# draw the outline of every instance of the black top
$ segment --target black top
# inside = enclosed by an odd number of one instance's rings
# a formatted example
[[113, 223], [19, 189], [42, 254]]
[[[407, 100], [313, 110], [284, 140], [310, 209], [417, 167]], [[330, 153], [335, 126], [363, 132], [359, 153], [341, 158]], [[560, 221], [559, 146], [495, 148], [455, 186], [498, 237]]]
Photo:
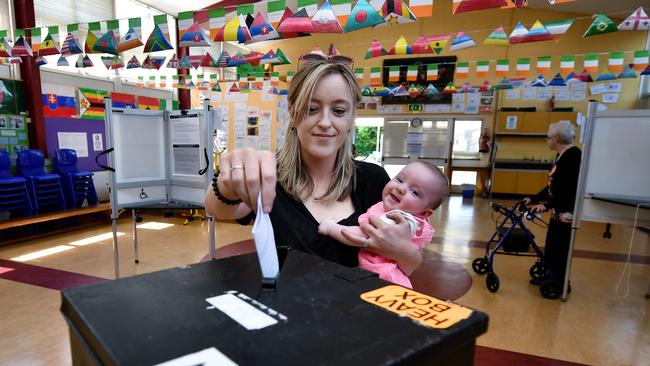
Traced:
[[[332, 238], [318, 233], [319, 222], [314, 218], [302, 202], [293, 200], [278, 183], [276, 189], [276, 196], [270, 216], [274, 230], [276, 245], [281, 246], [289, 246], [297, 250], [308, 253], [350, 267], [358, 266], [358, 248], [341, 243]], [[381, 195], [383, 188], [390, 178], [382, 167], [370, 163], [355, 161], [356, 175], [356, 186], [351, 194], [351, 198], [355, 211], [348, 217], [337, 223], [348, 227], [358, 225], [358, 217], [382, 199]], [[249, 224], [254, 217], [254, 212], [237, 221], [243, 224]]]
[[548, 186], [544, 188], [532, 199], [536, 201], [546, 200], [545, 205], [547, 209], [555, 209], [557, 213], [573, 212], [576, 196], [581, 159], [581, 151], [578, 147], [574, 146], [565, 151], [556, 161], [549, 174]]

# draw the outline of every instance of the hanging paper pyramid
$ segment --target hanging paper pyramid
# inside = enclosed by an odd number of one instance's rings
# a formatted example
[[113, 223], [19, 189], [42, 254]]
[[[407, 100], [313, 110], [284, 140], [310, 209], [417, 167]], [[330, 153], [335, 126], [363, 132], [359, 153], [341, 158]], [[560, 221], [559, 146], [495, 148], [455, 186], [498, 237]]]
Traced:
[[536, 80], [531, 83], [531, 86], [534, 87], [547, 87], [548, 85], [547, 81], [545, 79], [543, 74], [539, 74], [541, 75], [538, 75]]
[[555, 75], [555, 77], [547, 84], [550, 86], [566, 86], [566, 84], [560, 73], [559, 73]]
[[358, 0], [351, 12], [343, 31], [348, 32], [385, 23], [385, 21], [379, 13], [365, 0]]
[[374, 95], [379, 97], [384, 96], [389, 96], [391, 93], [391, 91], [387, 88], [383, 86], [379, 86], [381, 87], [377, 87], [373, 88], [373, 93]]
[[250, 26], [248, 27], [250, 36], [251, 36], [250, 42], [255, 42], [269, 40], [279, 38], [280, 36], [276, 30], [264, 17], [261, 12], [258, 12]]
[[141, 66], [144, 69], [152, 69], [159, 70], [166, 58], [165, 56], [154, 56], [148, 55], [143, 62]]
[[378, 40], [376, 40], [376, 39], [372, 41], [370, 46], [367, 51], [364, 58], [367, 59], [384, 56], [388, 54], [388, 53]]
[[192, 80], [190, 80], [186, 85], [186, 89], [196, 89], [196, 85], [194, 84]]
[[[85, 43], [84, 47], [84, 51], [87, 53], [94, 53], [93, 48], [95, 44], [99, 38], [98, 34], [100, 33], [100, 29], [89, 29], [87, 34]], [[98, 26], [100, 25], [97, 23], [92, 23], [90, 24], [95, 24]], [[88, 27], [92, 28], [92, 25]]]
[[488, 36], [483, 43], [484, 45], [503, 46], [508, 46], [510, 43], [503, 27], [504, 26], [500, 26]]
[[8, 39], [6, 37], [2, 39], [2, 43], [0, 43], [0, 57], [10, 57], [11, 55], [11, 44], [10, 44]]
[[646, 70], [644, 70], [639, 74], [642, 75], [650, 75], [650, 64], [649, 66], [644, 69]]
[[408, 90], [404, 85], [400, 85], [395, 87], [390, 91], [390, 94], [397, 97], [401, 97], [408, 96], [409, 94]]
[[513, 89], [513, 87], [509, 80], [505, 77], [497, 84], [496, 89], [500, 90], [504, 90]]
[[257, 52], [250, 52], [245, 58], [245, 63], [247, 63], [253, 66], [258, 66], [263, 56], [261, 53]]
[[424, 91], [422, 87], [416, 84], [411, 84], [409, 88], [408, 87], [408, 92], [409, 96], [414, 97], [416, 97], [422, 95]]
[[577, 77], [583, 82], [592, 82], [593, 80], [591, 76], [587, 70], [583, 70], [583, 72]]
[[508, 36], [508, 40], [510, 44], [514, 44], [521, 43], [525, 41], [527, 37], [529, 32], [527, 28], [520, 22], [519, 22], [513, 30], [509, 37]]
[[281, 33], [282, 38], [292, 38], [305, 36], [309, 36], [310, 34], [311, 33], [303, 32], [281, 32], [279, 28], [280, 25], [286, 20], [293, 16], [294, 14], [289, 7], [285, 7], [285, 9], [276, 29], [277, 29], [277, 31]]
[[117, 47], [117, 41], [114, 33], [111, 29], [99, 38], [97, 40], [93, 46], [93, 51], [101, 53], [118, 54]]
[[404, 1], [400, 0], [385, 0], [382, 6], [379, 10], [380, 16], [384, 18], [385, 23], [381, 23], [376, 26], [378, 27], [416, 22], [417, 18], [413, 14], [411, 10]]
[[335, 44], [331, 43], [328, 49], [328, 51], [327, 56], [332, 57], [340, 54], [338, 50], [334, 45]]
[[75, 54], [79, 54], [83, 52], [81, 47], [76, 38], [70, 33], [68, 33], [63, 43], [61, 50], [61, 54], [65, 56], [73, 55]]
[[622, 72], [618, 75], [618, 79], [632, 79], [637, 78], [637, 74], [636, 73], [633, 69], [628, 66], [626, 66], [623, 72]]
[[61, 67], [65, 66], [69, 66], [69, 63], [65, 56], [60, 56], [57, 62], [57, 66]]
[[451, 81], [443, 90], [442, 93], [445, 94], [453, 94], [457, 92], [457, 89]]
[[135, 31], [133, 27], [130, 27], [125, 35], [119, 41], [117, 49], [119, 53], [138, 47], [143, 45], [143, 44], [139, 36]]
[[573, 80], [575, 80], [580, 81], [579, 76], [574, 72], [572, 72], [568, 74], [568, 76], [563, 80], [567, 83], [568, 83]]
[[439, 35], [429, 36], [426, 37], [428, 42], [429, 42], [430, 46], [435, 52], [436, 54], [440, 54], [441, 52], [447, 44], [452, 35], [453, 34], [447, 34], [443, 35]]
[[13, 46], [11, 51], [11, 55], [15, 57], [26, 56], [33, 56], [32, 48], [31, 48], [30, 44], [26, 41], [25, 37], [21, 35], [16, 40]]
[[42, 56], [38, 56], [34, 61], [36, 66], [39, 67], [43, 65], [47, 64], [47, 60], [43, 57]]
[[166, 67], [169, 68], [177, 69], [179, 64], [179, 61], [177, 55], [176, 57], [176, 53], [174, 53], [167, 63]]
[[145, 43], [143, 52], [147, 53], [165, 50], [173, 49], [173, 48], [158, 24], [156, 24], [151, 34]]
[[218, 65], [216, 61], [208, 51], [203, 57], [200, 63], [200, 66], [203, 67], [218, 67]]
[[189, 57], [187, 54], [183, 56], [179, 61], [178, 69], [190, 69], [194, 68], [194, 67], [191, 62]]
[[227, 64], [228, 67], [232, 67], [240, 65], [244, 63], [245, 63], [245, 58], [240, 51], [238, 53], [232, 56], [228, 59]]
[[507, 0], [453, 0], [452, 11], [453, 14], [486, 9], [493, 8], [500, 8], [508, 5]]
[[583, 37], [587, 37], [609, 33], [618, 31], [618, 29], [610, 18], [609, 18], [602, 13], [599, 13], [595, 18], [590, 27], [588, 28]]
[[216, 61], [216, 63], [218, 67], [227, 67], [228, 61], [228, 60], [230, 57], [229, 53], [227, 51], [223, 51], [218, 57]]
[[451, 52], [452, 51], [456, 51], [476, 46], [475, 42], [470, 36], [463, 32], [459, 32], [452, 43], [450, 47]]
[[211, 44], [208, 33], [201, 29], [197, 21], [194, 21], [192, 25], [184, 32], [179, 41], [179, 47], [207, 47], [211, 46]]
[[43, 56], [59, 54], [60, 52], [58, 45], [53, 39], [52, 35], [48, 33], [48, 34], [42, 42], [41, 42], [38, 53], [41, 56]]
[[458, 89], [458, 93], [475, 93], [476, 91], [469, 82], [465, 82], [463, 86], [459, 91]]
[[141, 68], [141, 65], [139, 61], [135, 55], [127, 62], [127, 69], [140, 68]]
[[361, 92], [362, 96], [367, 96], [365, 97], [373, 96], [374, 94], [372, 90], [369, 86], [367, 86], [362, 89], [361, 88]]
[[481, 86], [479, 89], [479, 92], [484, 93], [486, 93], [492, 90], [493, 87], [492, 86], [489, 81], [485, 81]]
[[112, 61], [111, 69], [117, 69], [125, 67], [120, 56], [113, 56]]
[[528, 0], [511, 0], [511, 1], [517, 8], [521, 8], [527, 5]]
[[553, 38], [547, 28], [538, 20], [537, 20], [530, 29], [526, 37], [525, 38], [525, 42], [534, 42], [552, 40]]
[[197, 69], [199, 68], [201, 63], [203, 59], [203, 56], [201, 55], [191, 55], [189, 56], [188, 57], [189, 61], [192, 66], [192, 68]]
[[283, 52], [280, 48], [278, 48], [275, 53], [276, 55], [280, 60], [281, 62], [277, 64], [280, 65], [290, 64], [291, 62], [288, 58]]
[[220, 87], [218, 82], [216, 83], [214, 83], [214, 85], [211, 90], [211, 91], [216, 92], [220, 92], [223, 90]]
[[620, 24], [617, 28], [622, 31], [645, 30], [650, 30], [650, 20], [648, 16], [643, 7], [640, 7], [634, 12]]
[[305, 8], [301, 8], [300, 10], [286, 18], [279, 25], [277, 30], [281, 33], [297, 33], [304, 32], [311, 33], [315, 31]]
[[111, 66], [113, 63], [113, 58], [117, 56], [101, 56], [102, 63], [103, 63], [107, 70], [111, 68]]
[[413, 54], [429, 54], [433, 53], [433, 51], [429, 43], [424, 36], [420, 36], [414, 42], [411, 47]]
[[314, 54], [319, 55], [323, 57], [326, 57], [325, 53], [322, 50], [318, 45], [315, 45], [309, 53], [310, 54]]
[[93, 67], [93, 65], [92, 61], [89, 57], [88, 55], [84, 55], [80, 54], [74, 67], [81, 68]]
[[388, 54], [391, 55], [402, 55], [411, 54], [413, 53], [411, 48], [403, 36], [401, 36], [396, 42], [394, 46], [389, 50]]
[[615, 80], [616, 78], [616, 76], [607, 69], [604, 69], [601, 74], [597, 77], [595, 81], [604, 81]]
[[433, 84], [429, 84], [426, 88], [424, 92], [424, 95], [428, 97], [436, 96], [441, 94], [438, 90]]
[[333, 9], [328, 0], [326, 0], [318, 11], [314, 15], [311, 20], [312, 25], [315, 33], [342, 33], [343, 31], [338, 19], [334, 13]]
[[575, 19], [565, 19], [561, 20], [547, 22], [543, 22], [542, 24], [548, 31], [553, 39], [557, 41], [565, 34], [573, 23]]

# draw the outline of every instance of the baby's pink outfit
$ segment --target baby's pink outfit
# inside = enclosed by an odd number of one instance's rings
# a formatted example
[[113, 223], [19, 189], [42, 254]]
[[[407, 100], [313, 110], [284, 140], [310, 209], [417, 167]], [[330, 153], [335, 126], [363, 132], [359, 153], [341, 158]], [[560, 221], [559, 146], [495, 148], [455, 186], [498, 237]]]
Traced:
[[[387, 258], [367, 250], [361, 249], [358, 256], [359, 267], [379, 274], [380, 278], [400, 285], [409, 288], [413, 288], [409, 279], [398, 266], [396, 261]], [[419, 249], [421, 249], [430, 242], [434, 234], [435, 230], [427, 220], [414, 216], [415, 219], [418, 223], [418, 227], [416, 232], [411, 238], [412, 243]], [[359, 215], [358, 223], [369, 222], [369, 215], [381, 216], [386, 213], [383, 206], [383, 202], [379, 202], [368, 209], [366, 213]]]

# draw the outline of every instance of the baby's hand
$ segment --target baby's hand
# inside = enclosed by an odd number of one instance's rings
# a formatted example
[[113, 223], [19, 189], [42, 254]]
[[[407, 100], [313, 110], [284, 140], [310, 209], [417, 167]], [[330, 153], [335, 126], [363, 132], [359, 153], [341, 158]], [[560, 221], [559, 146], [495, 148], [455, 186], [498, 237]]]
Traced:
[[336, 222], [334, 220], [330, 219], [325, 219], [319, 224], [318, 231], [319, 234], [330, 236], [330, 233], [334, 230], [336, 226]]

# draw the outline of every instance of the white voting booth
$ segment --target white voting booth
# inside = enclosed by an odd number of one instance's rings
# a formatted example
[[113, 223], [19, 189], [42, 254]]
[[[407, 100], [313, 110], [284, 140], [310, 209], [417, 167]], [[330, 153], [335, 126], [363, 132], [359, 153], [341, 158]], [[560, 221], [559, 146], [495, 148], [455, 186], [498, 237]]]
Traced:
[[[115, 276], [119, 279], [119, 249], [117, 237], [117, 220], [121, 209], [132, 209], [133, 233], [136, 264], [139, 260], [138, 255], [135, 209], [146, 208], [192, 209], [203, 208], [205, 192], [213, 176], [213, 137], [216, 126], [212, 125], [214, 110], [205, 102], [203, 110], [169, 111], [161, 111], [112, 108], [111, 100], [106, 98], [106, 112], [105, 116], [107, 145], [107, 155], [109, 174], [115, 268]], [[209, 232], [209, 252], [214, 259], [214, 219], [208, 216]], [[213, 120], [220, 121], [220, 117]]]
[[577, 192], [567, 270], [562, 299], [566, 300], [572, 253], [575, 243], [576, 231], [580, 226], [581, 220], [632, 226], [650, 226], [650, 110], [625, 110], [597, 112], [597, 103], [591, 103], [584, 130], [584, 147]]

